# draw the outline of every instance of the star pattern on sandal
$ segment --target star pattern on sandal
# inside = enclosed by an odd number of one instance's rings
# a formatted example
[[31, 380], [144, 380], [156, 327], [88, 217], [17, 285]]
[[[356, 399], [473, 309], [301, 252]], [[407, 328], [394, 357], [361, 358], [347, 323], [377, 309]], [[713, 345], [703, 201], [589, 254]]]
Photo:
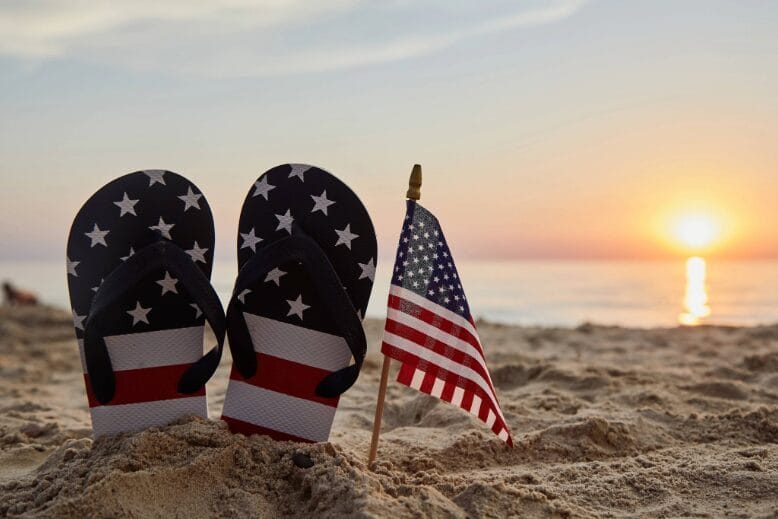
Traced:
[[292, 232], [292, 224], [294, 219], [291, 213], [290, 209], [287, 209], [285, 214], [281, 215], [277, 214], [275, 216], [278, 220], [278, 226], [276, 227], [276, 231], [281, 230], [286, 230], [291, 236]]
[[[143, 170], [120, 178], [118, 182], [97, 190], [84, 206], [84, 215], [78, 217], [69, 239], [66, 257], [66, 269], [73, 313], [73, 325], [77, 338], [83, 338], [92, 306], [107, 285], [103, 284], [117, 268], [129, 275], [146, 267], [133, 261], [141, 251], [146, 260], [156, 261], [147, 248], [156, 241], [154, 233], [161, 239], [170, 240], [207, 276], [211, 256], [208, 220], [210, 215], [204, 195], [187, 179], [166, 170]], [[184, 277], [162, 264], [150, 271], [138, 285], [118, 301], [116, 311], [107, 317], [111, 334], [128, 334], [151, 331], [202, 325], [203, 309], [190, 292], [183, 288]], [[111, 290], [118, 286], [114, 281]]]
[[169, 272], [166, 271], [163, 279], [162, 279], [155, 282], [162, 287], [161, 295], [164, 295], [169, 292], [176, 294], [178, 294], [178, 291], [176, 285], [179, 280], [170, 276]]
[[360, 236], [351, 232], [351, 227], [349, 223], [342, 230], [334, 229], [338, 237], [337, 241], [335, 242], [335, 246], [341, 245], [345, 245], [349, 249], [351, 249], [351, 242]]
[[86, 236], [90, 238], [91, 242], [90, 247], [94, 247], [97, 245], [102, 245], [106, 247], [108, 246], [105, 238], [110, 231], [108, 230], [103, 230], [99, 229], [98, 225], [99, 224], [95, 223], [91, 232], [85, 233]]
[[312, 214], [320, 210], [325, 216], [328, 215], [328, 207], [336, 203], [337, 202], [327, 199], [327, 194], [325, 189], [320, 196], [311, 195], [311, 197], [314, 201], [314, 206], [311, 211]]
[[159, 217], [159, 221], [158, 224], [149, 227], [149, 229], [154, 230], [160, 233], [165, 239], [171, 240], [172, 238], [170, 233], [171, 229], [176, 225], [172, 223], [169, 224], [165, 222], [162, 217]]
[[[332, 232], [331, 238], [325, 238], [321, 245], [327, 253], [336, 247], [338, 257], [351, 262], [346, 272], [353, 272], [353, 277], [338, 271], [339, 276], [346, 275], [342, 283], [351, 296], [362, 291], [367, 283], [375, 280], [375, 252], [370, 250], [375, 240], [370, 235], [362, 239], [361, 234], [367, 235], [370, 231], [357, 232], [362, 222], [348, 221], [352, 214], [352, 200], [342, 199], [340, 188], [323, 176], [327, 173], [306, 164], [286, 164], [263, 174], [254, 184], [247, 200], [260, 214], [273, 215], [270, 222], [243, 216], [238, 234], [238, 250], [241, 266], [251, 258], [250, 253], [261, 254], [263, 247], [289, 235], [297, 234], [299, 224], [302, 231], [315, 231], [314, 238], [320, 242], [321, 232]], [[306, 269], [298, 262], [296, 267], [273, 266], [264, 276], [263, 283], [252, 288], [258, 290], [267, 283], [279, 288], [281, 308], [273, 309], [276, 318], [293, 322], [305, 321], [307, 326], [326, 326], [330, 319], [322, 314], [307, 289], [299, 292], [299, 268]], [[234, 295], [241, 302], [245, 297], [244, 293]], [[363, 318], [364, 308], [358, 308], [359, 318]], [[250, 308], [255, 299], [248, 298]], [[261, 201], [250, 202], [253, 199], [262, 197]], [[256, 301], [262, 299], [257, 291]], [[283, 308], [283, 300], [289, 306]]]
[[132, 215], [137, 216], [134, 207], [139, 201], [139, 199], [130, 199], [125, 191], [122, 200], [113, 203], [120, 208], [120, 218], [128, 214]]
[[248, 233], [240, 233], [243, 242], [241, 245], [241, 249], [246, 248], [251, 248], [252, 252], [256, 252], [256, 245], [264, 240], [256, 236], [255, 232], [255, 228], [252, 227]]
[[78, 277], [77, 270], [76, 272], [76, 268], [80, 263], [80, 261], [74, 261], [67, 257], [67, 271], [68, 275], [73, 275], [74, 277]]
[[371, 258], [368, 263], [358, 263], [361, 270], [362, 270], [358, 279], [363, 279], [367, 278], [371, 281], [374, 281], [376, 268], [373, 257]]
[[252, 292], [252, 291], [248, 289], [244, 289], [242, 292], [235, 297], [243, 304], [245, 304], [245, 297]]
[[167, 185], [164, 178], [165, 170], [147, 170], [143, 172], [149, 177], [149, 187], [150, 187], [158, 183], [162, 185]]
[[294, 300], [286, 300], [290, 307], [287, 316], [295, 315], [303, 321], [303, 312], [307, 309], [312, 308], [308, 305], [304, 304], [302, 300], [302, 295], [300, 295]]
[[192, 249], [186, 250], [185, 252], [190, 255], [190, 256], [194, 262], [201, 262], [206, 263], [205, 254], [209, 249], [205, 248], [201, 248], [195, 239]]
[[311, 169], [311, 166], [303, 164], [290, 164], [291, 170], [288, 176], [289, 179], [296, 177], [300, 179], [303, 183], [305, 181], [304, 177], [304, 173], [310, 169]]
[[131, 246], [128, 255], [120, 257], [121, 261], [125, 261], [131, 257], [135, 254], [134, 248], [132, 247]]
[[134, 326], [142, 322], [146, 324], [150, 324], [148, 320], [148, 314], [151, 310], [151, 308], [143, 308], [140, 302], [138, 300], [134, 309], [125, 312], [131, 316], [132, 316], [133, 320], [132, 325]]
[[263, 177], [255, 182], [254, 187], [254, 191], [251, 198], [261, 195], [266, 201], [269, 200], [269, 192], [274, 189], [276, 186], [269, 184], [267, 177]]
[[276, 284], [276, 286], [280, 286], [280, 278], [287, 273], [276, 267], [269, 272], [265, 278], [264, 282], [272, 282]]
[[199, 201], [203, 194], [197, 194], [193, 192], [191, 186], [188, 186], [188, 190], [186, 194], [177, 197], [185, 203], [184, 212], [191, 208], [200, 210]]
[[86, 315], [78, 315], [76, 311], [74, 309], [72, 312], [74, 327], [79, 330], [84, 330], [84, 326], [83, 323], [86, 318]]

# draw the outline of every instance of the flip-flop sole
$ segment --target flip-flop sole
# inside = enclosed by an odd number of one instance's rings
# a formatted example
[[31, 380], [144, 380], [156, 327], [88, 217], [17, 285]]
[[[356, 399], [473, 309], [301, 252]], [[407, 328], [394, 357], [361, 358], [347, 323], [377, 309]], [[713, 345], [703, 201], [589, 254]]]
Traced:
[[[222, 416], [233, 431], [245, 434], [266, 434], [276, 439], [314, 442], [328, 439], [339, 399], [318, 396], [315, 392], [318, 383], [327, 375], [349, 365], [351, 352], [327, 310], [327, 302], [318, 297], [307, 272], [296, 262], [279, 265], [263, 280], [239, 295], [257, 359], [257, 372], [246, 380], [233, 365]], [[372, 288], [377, 250], [375, 234], [369, 215], [360, 200], [348, 186], [331, 174], [317, 167], [295, 164], [274, 167], [260, 177], [245, 199], [239, 223], [238, 248], [239, 268], [268, 245], [291, 234], [298, 224], [324, 251], [359, 315], [364, 316]]]
[[122, 176], [104, 186], [88, 199], [74, 219], [67, 246], [68, 283], [75, 330], [78, 339], [94, 434], [98, 437], [163, 425], [185, 415], [207, 416], [205, 388], [191, 394], [178, 393], [177, 384], [182, 374], [202, 356], [205, 318], [193, 299], [175, 278], [163, 268], [151, 272], [115, 305], [101, 324], [104, 330], [109, 330], [105, 342], [115, 375], [116, 389], [113, 397], [107, 404], [100, 404], [91, 388], [83, 348], [84, 324], [102, 280], [137, 251], [157, 240], [159, 234], [189, 253], [198, 268], [209, 278], [211, 273], [214, 242], [213, 218], [207, 202], [199, 189], [182, 176], [164, 170], [146, 170]]

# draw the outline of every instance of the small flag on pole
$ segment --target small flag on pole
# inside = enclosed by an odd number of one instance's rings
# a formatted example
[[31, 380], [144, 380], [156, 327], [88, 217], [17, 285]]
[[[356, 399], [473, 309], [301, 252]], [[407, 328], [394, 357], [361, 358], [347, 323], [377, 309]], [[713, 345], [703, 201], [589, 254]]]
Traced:
[[382, 349], [383, 354], [401, 363], [398, 382], [456, 405], [478, 417], [501, 439], [512, 446], [512, 440], [493, 387], [484, 354], [459, 275], [437, 218], [413, 199], [409, 199], [392, 277]]

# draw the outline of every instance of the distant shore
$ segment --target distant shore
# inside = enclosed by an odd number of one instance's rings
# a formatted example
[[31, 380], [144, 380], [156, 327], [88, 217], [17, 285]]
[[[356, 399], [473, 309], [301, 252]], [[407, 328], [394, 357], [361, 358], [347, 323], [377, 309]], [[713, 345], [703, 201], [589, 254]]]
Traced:
[[[493, 378], [517, 447], [508, 449], [478, 422], [459, 409], [391, 382], [378, 461], [372, 472], [365, 465], [380, 370], [380, 320], [365, 321], [371, 351], [358, 384], [342, 398], [330, 443], [315, 445], [280, 444], [263, 437], [232, 436], [221, 422], [192, 419], [129, 436], [92, 442], [80, 364], [69, 314], [54, 308], [1, 308], [0, 313], [0, 516], [86, 517], [147, 516], [223, 517], [290, 516], [462, 517], [679, 516], [771, 516], [778, 508], [778, 326], [635, 329], [588, 324], [572, 328], [515, 327], [481, 322], [479, 327]], [[230, 362], [228, 354], [208, 388], [212, 419], [219, 416]], [[315, 461], [310, 469], [297, 468], [291, 458], [300, 451]]]

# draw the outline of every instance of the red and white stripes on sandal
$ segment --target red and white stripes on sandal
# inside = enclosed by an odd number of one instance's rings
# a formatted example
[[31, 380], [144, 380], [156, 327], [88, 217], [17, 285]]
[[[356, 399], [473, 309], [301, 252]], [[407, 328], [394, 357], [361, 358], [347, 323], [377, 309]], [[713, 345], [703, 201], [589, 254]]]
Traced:
[[114, 372], [116, 388], [114, 398], [108, 404], [100, 404], [93, 393], [87, 372], [83, 348], [83, 340], [79, 339], [79, 348], [95, 438], [130, 431], [139, 431], [152, 426], [163, 426], [182, 416], [191, 415], [207, 417], [206, 387], [192, 394], [178, 393], [177, 384], [183, 373], [203, 355], [204, 326], [110, 336], [104, 338]]
[[243, 313], [252, 339], [257, 361], [257, 372], [250, 378], [245, 380], [233, 366], [225, 400], [222, 419], [229, 424], [231, 431], [246, 434], [265, 434], [275, 439], [311, 442], [327, 441], [338, 404], [339, 398], [326, 398], [316, 395], [315, 390], [320, 381], [328, 374], [348, 366], [351, 358], [351, 353], [344, 338], [326, 333], [247, 313]]

